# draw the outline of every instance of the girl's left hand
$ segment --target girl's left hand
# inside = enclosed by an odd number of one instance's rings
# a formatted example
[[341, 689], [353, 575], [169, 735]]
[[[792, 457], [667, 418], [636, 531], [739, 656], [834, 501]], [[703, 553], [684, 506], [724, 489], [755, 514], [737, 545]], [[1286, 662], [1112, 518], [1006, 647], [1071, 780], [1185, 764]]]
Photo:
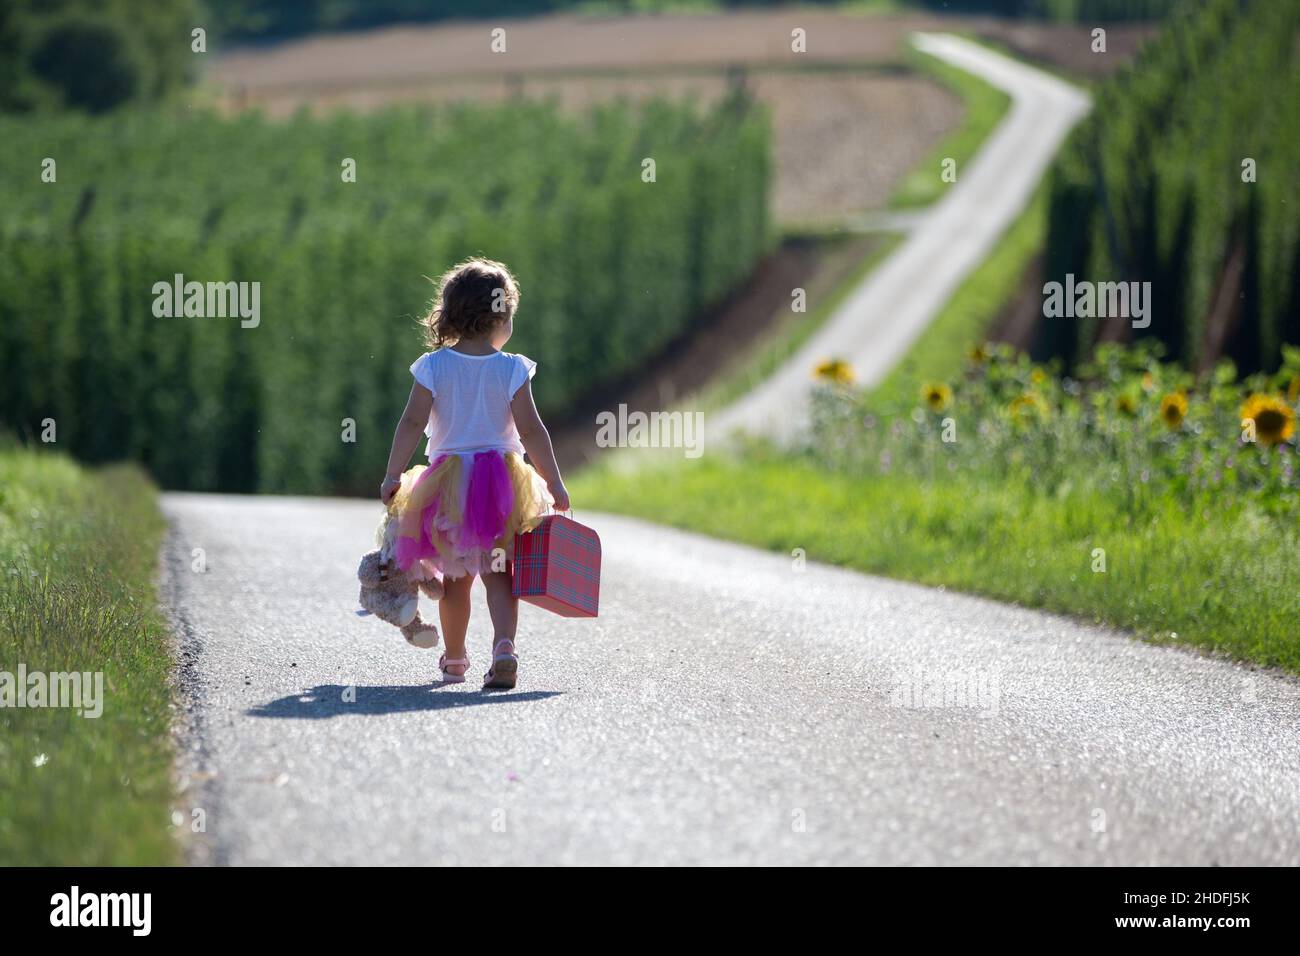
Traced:
[[385, 477], [380, 488], [380, 497], [381, 501], [385, 506], [389, 505], [401, 485], [400, 478]]

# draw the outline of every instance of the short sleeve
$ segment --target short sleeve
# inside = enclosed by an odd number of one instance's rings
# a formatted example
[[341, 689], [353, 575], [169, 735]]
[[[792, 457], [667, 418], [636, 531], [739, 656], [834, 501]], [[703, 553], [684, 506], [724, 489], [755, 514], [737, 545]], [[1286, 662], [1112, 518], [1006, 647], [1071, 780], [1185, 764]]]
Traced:
[[434, 395], [438, 394], [435, 386], [433, 370], [433, 359], [434, 353], [430, 352], [419, 357], [410, 367], [410, 371], [416, 382], [429, 390]]
[[521, 387], [535, 375], [536, 363], [528, 357], [517, 354], [513, 356], [515, 363], [512, 372], [509, 390], [511, 398], [515, 396]]

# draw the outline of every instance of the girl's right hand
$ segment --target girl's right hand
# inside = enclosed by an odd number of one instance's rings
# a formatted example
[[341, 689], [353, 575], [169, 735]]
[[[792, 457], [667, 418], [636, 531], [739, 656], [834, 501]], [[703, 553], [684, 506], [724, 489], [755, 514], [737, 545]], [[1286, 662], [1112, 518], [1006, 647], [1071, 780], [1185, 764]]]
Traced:
[[382, 503], [386, 506], [390, 504], [401, 485], [400, 478], [385, 477], [380, 488], [380, 498]]
[[554, 485], [547, 486], [554, 501], [553, 507], [556, 512], [561, 512], [570, 510], [570, 502], [567, 490], [562, 482]]

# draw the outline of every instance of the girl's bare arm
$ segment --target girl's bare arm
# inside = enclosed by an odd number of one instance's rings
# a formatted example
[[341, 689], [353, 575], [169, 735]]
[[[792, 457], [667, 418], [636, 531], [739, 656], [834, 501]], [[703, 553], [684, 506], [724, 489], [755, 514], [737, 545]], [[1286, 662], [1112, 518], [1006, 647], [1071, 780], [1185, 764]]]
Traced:
[[428, 421], [434, 396], [427, 388], [417, 383], [413, 383], [408, 401], [395, 430], [385, 478], [380, 491], [381, 500], [387, 505], [400, 485], [400, 475], [406, 468]]
[[545, 481], [559, 511], [568, 510], [570, 504], [567, 491], [564, 486], [549, 434], [537, 411], [532, 394], [530, 382], [526, 382], [515, 394], [511, 404], [511, 411], [522, 443], [533, 466]]

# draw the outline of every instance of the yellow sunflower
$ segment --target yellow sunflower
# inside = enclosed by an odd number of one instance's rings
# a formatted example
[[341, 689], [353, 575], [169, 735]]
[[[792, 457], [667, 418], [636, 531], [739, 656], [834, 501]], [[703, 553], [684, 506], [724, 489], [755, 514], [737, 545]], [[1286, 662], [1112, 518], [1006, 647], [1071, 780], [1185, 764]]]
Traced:
[[1295, 412], [1281, 397], [1255, 393], [1250, 396], [1242, 406], [1240, 414], [1243, 421], [1248, 420], [1253, 421], [1256, 440], [1271, 446], [1287, 441], [1295, 434]]
[[855, 376], [850, 364], [840, 359], [835, 358], [821, 361], [814, 369], [814, 376], [819, 380], [833, 384], [846, 385], [852, 384]]
[[951, 390], [946, 384], [938, 383], [930, 383], [923, 386], [921, 390], [921, 397], [929, 409], [936, 413], [941, 412], [947, 408], [951, 402], [952, 396]]
[[1011, 401], [1008, 406], [1008, 411], [1013, 421], [1017, 424], [1029, 424], [1035, 417], [1041, 420], [1047, 420], [1050, 411], [1047, 404], [1040, 395], [1032, 391], [1027, 391]]
[[1132, 395], [1128, 393], [1122, 393], [1116, 398], [1115, 405], [1116, 411], [1127, 417], [1131, 417], [1135, 415], [1137, 410], [1137, 405], [1136, 401]]
[[1030, 377], [1031, 382], [1037, 386], [1041, 386], [1047, 382], [1048, 377], [1045, 371], [1041, 368], [1035, 367], [1032, 371]]
[[989, 358], [989, 353], [983, 344], [977, 344], [968, 351], [967, 356], [970, 361], [975, 364], [980, 365], [986, 362]]
[[1162, 398], [1160, 408], [1160, 417], [1168, 429], [1175, 430], [1179, 428], [1186, 416], [1188, 409], [1188, 401], [1186, 396], [1182, 391], [1167, 394]]

